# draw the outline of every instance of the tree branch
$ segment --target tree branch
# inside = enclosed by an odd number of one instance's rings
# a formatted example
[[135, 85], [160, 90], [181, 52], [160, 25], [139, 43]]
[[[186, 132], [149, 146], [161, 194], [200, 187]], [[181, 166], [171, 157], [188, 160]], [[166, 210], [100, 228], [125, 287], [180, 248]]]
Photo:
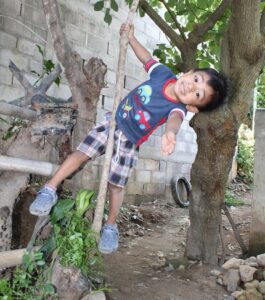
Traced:
[[140, 0], [139, 3], [139, 5], [146, 13], [155, 23], [167, 36], [174, 45], [181, 50], [183, 47], [183, 41], [177, 33], [162, 19], [154, 9], [150, 6], [146, 0]]
[[0, 113], [4, 115], [19, 117], [23, 119], [32, 120], [36, 118], [37, 117], [37, 113], [35, 111], [28, 109], [22, 108], [18, 106], [14, 105], [1, 101], [0, 102]]
[[178, 22], [176, 18], [176, 15], [174, 15], [168, 4], [164, 1], [166, 0], [159, 0], [163, 3], [171, 17], [180, 33], [184, 41], [186, 40], [186, 39], [183, 29], [179, 23]]
[[10, 60], [9, 67], [9, 68], [12, 73], [26, 90], [31, 93], [34, 93], [34, 88], [25, 76], [25, 72], [21, 70], [11, 61]]
[[211, 29], [215, 24], [223, 15], [226, 9], [227, 9], [231, 2], [231, 0], [223, 0], [222, 2], [217, 8], [203, 24], [196, 24], [198, 25], [193, 28], [195, 28], [191, 34], [193, 40], [197, 38], [198, 42], [197, 43], [198, 45], [201, 40], [202, 42], [203, 35]]

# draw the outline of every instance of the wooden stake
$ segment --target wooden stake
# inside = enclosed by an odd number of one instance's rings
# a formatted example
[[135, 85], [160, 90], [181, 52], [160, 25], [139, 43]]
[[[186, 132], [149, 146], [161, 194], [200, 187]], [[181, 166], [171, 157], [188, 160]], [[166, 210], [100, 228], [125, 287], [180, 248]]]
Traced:
[[[95, 231], [99, 233], [101, 229], [106, 195], [107, 191], [107, 187], [108, 177], [113, 150], [114, 140], [115, 125], [116, 126], [115, 120], [115, 116], [117, 108], [122, 96], [124, 77], [125, 62], [127, 49], [129, 41], [128, 40], [128, 35], [125, 33], [123, 33], [120, 39], [120, 51], [118, 65], [118, 69], [116, 79], [116, 91], [114, 100], [114, 104], [110, 126], [109, 136], [107, 144], [105, 157], [104, 164], [99, 190], [96, 209], [92, 227]], [[139, 0], [133, 0], [132, 6], [128, 15], [126, 23], [131, 24], [133, 20], [138, 4]]]

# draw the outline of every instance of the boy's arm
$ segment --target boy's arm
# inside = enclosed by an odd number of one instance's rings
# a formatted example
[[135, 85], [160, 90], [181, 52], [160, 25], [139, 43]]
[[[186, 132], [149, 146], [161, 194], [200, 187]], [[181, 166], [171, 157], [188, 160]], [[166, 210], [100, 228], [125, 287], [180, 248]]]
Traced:
[[166, 124], [166, 128], [164, 133], [162, 137], [161, 146], [162, 153], [166, 155], [169, 155], [174, 151], [176, 143], [176, 135], [178, 132], [180, 128], [182, 122], [182, 118], [178, 112], [176, 111], [171, 113]]
[[152, 57], [151, 53], [138, 41], [134, 35], [134, 26], [131, 24], [122, 24], [120, 31], [121, 35], [124, 32], [128, 32], [128, 35], [129, 43], [138, 59], [144, 64], [146, 64]]

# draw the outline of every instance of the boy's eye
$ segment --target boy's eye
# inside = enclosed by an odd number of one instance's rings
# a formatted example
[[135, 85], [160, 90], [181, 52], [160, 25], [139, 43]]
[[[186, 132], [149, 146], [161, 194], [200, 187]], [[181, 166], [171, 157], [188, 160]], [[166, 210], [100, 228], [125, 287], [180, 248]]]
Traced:
[[198, 82], [198, 76], [196, 74], [194, 77], [194, 81], [197, 82]]
[[196, 92], [196, 97], [199, 98], [200, 96], [199, 92]]

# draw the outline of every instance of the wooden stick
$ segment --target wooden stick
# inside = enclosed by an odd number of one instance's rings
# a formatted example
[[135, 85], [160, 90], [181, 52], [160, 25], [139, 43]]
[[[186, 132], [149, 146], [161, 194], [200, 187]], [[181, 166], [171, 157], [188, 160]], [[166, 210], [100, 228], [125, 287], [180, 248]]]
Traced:
[[[122, 96], [124, 77], [125, 62], [127, 49], [129, 41], [128, 40], [128, 35], [125, 33], [123, 33], [120, 39], [120, 51], [118, 64], [118, 68], [116, 80], [116, 91], [114, 100], [114, 104], [110, 126], [109, 136], [107, 144], [103, 170], [101, 179], [100, 184], [99, 191], [93, 224], [92, 226], [95, 231], [99, 233], [101, 229], [106, 195], [107, 191], [108, 174], [109, 172], [112, 155], [113, 151], [114, 139], [115, 126], [116, 126], [115, 120], [115, 116], [118, 105]], [[135, 12], [137, 8], [139, 0], [133, 0], [132, 6], [128, 15], [126, 23], [131, 24], [133, 20]]]
[[22, 108], [18, 106], [7, 103], [3, 101], [0, 101], [0, 113], [4, 115], [12, 116], [17, 117], [24, 119], [31, 120], [35, 119], [37, 117], [37, 113], [34, 111], [30, 109]]
[[26, 159], [0, 155], [0, 170], [22, 172], [40, 175], [46, 176], [50, 176], [55, 173], [55, 172], [59, 166], [48, 162], [30, 160]]
[[243, 255], [247, 254], [248, 252], [248, 250], [245, 245], [236, 226], [236, 225], [233, 220], [225, 203], [223, 203], [222, 206], [222, 208], [230, 223], [235, 235], [235, 237], [241, 249]]

